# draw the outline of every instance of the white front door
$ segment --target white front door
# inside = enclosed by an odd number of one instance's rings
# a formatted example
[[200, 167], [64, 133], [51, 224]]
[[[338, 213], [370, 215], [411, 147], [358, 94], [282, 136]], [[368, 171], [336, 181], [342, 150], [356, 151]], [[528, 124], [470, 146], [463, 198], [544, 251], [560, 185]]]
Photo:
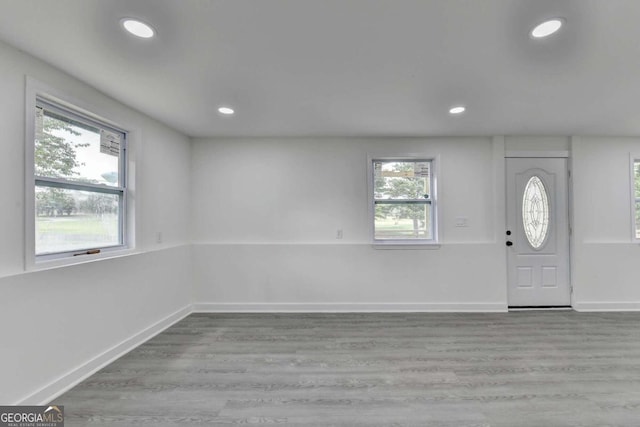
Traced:
[[508, 264], [508, 306], [516, 307], [571, 306], [571, 296], [569, 258], [568, 183], [567, 160], [563, 158], [507, 158], [506, 162], [507, 204], [507, 224], [506, 237]]

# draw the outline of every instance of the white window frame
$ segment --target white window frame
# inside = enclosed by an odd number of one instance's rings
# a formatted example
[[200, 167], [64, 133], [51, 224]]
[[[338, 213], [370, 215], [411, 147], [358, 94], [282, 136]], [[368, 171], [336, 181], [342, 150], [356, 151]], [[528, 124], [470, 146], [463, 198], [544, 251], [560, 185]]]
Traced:
[[[370, 237], [373, 247], [377, 249], [436, 249], [440, 248], [439, 214], [438, 191], [438, 174], [439, 156], [415, 154], [409, 154], [405, 155], [392, 156], [378, 155], [369, 155], [367, 159], [368, 163], [368, 181], [369, 221]], [[430, 182], [431, 192], [428, 204], [431, 206], [432, 235], [432, 239], [375, 239], [375, 194], [374, 162], [378, 161], [389, 162], [397, 161], [416, 162], [430, 162]]]
[[[26, 80], [25, 119], [25, 271], [36, 270], [76, 264], [135, 253], [135, 235], [136, 213], [133, 204], [135, 184], [134, 174], [129, 172], [134, 170], [135, 156], [131, 143], [139, 138], [138, 133], [123, 125], [107, 119], [115, 110], [107, 108], [100, 111], [69, 95], [27, 76]], [[120, 155], [120, 187], [112, 187], [71, 181], [56, 178], [35, 176], [35, 160], [36, 106], [38, 102], [43, 102], [54, 108], [57, 112], [76, 120], [87, 122], [100, 128], [113, 130], [124, 133], [126, 141]], [[122, 193], [119, 223], [122, 243], [114, 246], [94, 247], [83, 250], [68, 251], [42, 255], [35, 255], [35, 226], [36, 222], [35, 191], [37, 182], [60, 188], [113, 194]], [[100, 249], [99, 253], [86, 253], [88, 249]]]
[[640, 201], [640, 198], [636, 198], [635, 191], [635, 164], [640, 162], [640, 154], [630, 153], [630, 196], [631, 214], [631, 218], [632, 242], [636, 243], [640, 243], [640, 238], [637, 237], [638, 230], [636, 224], [637, 205]]

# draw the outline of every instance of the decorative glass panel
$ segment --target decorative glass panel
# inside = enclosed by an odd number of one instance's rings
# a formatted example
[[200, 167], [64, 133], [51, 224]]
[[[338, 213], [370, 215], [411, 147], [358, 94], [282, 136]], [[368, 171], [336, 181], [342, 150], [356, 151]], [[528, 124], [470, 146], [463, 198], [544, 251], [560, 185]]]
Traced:
[[539, 249], [545, 243], [549, 230], [549, 205], [547, 192], [541, 179], [537, 176], [532, 176], [524, 188], [522, 210], [524, 231], [528, 241], [534, 249]]

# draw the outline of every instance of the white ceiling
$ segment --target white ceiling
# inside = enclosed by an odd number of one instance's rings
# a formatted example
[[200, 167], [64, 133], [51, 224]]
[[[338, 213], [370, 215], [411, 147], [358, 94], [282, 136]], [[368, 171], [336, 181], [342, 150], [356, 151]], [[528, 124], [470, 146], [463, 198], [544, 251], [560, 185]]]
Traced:
[[[55, 0], [0, 0], [0, 39], [50, 63], [115, 98], [191, 136], [386, 136], [527, 134], [554, 135], [589, 134], [640, 135], [640, 0]], [[124, 17], [138, 17], [154, 25], [158, 36], [151, 40], [137, 39], [123, 32], [118, 22]], [[561, 32], [547, 40], [533, 40], [527, 35], [535, 23], [557, 15], [567, 20]], [[215, 110], [221, 104], [233, 106], [238, 113], [230, 119], [219, 116]], [[448, 114], [449, 106], [465, 103], [468, 112], [456, 118]]]

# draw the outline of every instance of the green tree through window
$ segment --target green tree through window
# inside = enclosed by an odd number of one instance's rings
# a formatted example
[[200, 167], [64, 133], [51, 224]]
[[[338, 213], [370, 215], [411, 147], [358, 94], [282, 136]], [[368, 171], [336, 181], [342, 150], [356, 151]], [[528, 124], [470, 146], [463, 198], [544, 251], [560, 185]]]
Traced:
[[[70, 178], [78, 174], [74, 169], [80, 165], [76, 158], [76, 148], [86, 146], [86, 144], [71, 142], [59, 134], [80, 135], [70, 124], [65, 121], [44, 114], [43, 109], [37, 109], [36, 121], [42, 125], [42, 129], [37, 128], [35, 144], [35, 175], [59, 178]], [[42, 187], [36, 194], [36, 215], [54, 216], [63, 214], [70, 215], [76, 210], [76, 200], [61, 188]]]

